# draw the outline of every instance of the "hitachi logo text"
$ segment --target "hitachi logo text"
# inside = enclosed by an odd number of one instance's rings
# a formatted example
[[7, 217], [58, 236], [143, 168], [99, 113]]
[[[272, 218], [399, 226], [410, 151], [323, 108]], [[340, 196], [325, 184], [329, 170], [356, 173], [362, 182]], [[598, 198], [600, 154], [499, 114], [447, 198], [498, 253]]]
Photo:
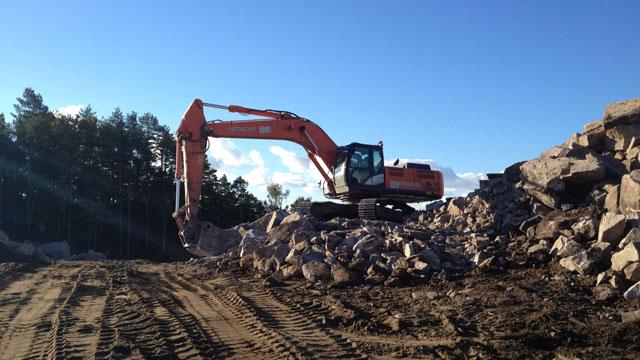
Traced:
[[254, 126], [235, 126], [228, 129], [232, 132], [254, 132], [256, 131], [256, 127]]

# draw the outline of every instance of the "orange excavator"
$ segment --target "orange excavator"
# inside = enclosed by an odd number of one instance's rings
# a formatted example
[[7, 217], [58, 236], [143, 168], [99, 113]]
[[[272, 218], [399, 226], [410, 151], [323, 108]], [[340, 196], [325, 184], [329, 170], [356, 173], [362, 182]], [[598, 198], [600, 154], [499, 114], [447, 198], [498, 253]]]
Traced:
[[[400, 163], [397, 159], [393, 166], [384, 166], [383, 142], [373, 145], [354, 143], [339, 147], [316, 123], [288, 111], [270, 110], [260, 110], [234, 105], [227, 106], [208, 103], [196, 99], [189, 106], [182, 119], [176, 134], [176, 208], [173, 216], [177, 223], [181, 241], [188, 250], [198, 255], [208, 255], [203, 246], [223, 235], [222, 231], [209, 222], [198, 220], [199, 201], [201, 192], [203, 169], [209, 137], [285, 140], [300, 144], [322, 176], [325, 197], [343, 202], [301, 202], [295, 210], [323, 219], [339, 216], [352, 218], [379, 219], [399, 222], [415, 210], [406, 204], [441, 199], [444, 191], [443, 177], [440, 172], [432, 170], [429, 165], [414, 163]], [[207, 121], [204, 114], [205, 107], [213, 108], [260, 118], [250, 120]], [[184, 186], [184, 204], [180, 206], [182, 182]]]

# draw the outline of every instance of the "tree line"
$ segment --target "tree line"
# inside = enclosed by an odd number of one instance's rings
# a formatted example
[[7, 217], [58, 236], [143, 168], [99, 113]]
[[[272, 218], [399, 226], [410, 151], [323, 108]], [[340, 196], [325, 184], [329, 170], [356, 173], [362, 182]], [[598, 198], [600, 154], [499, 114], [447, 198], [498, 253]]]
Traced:
[[[17, 100], [10, 121], [0, 112], [0, 229], [14, 240], [35, 242], [67, 241], [75, 253], [91, 249], [106, 253], [111, 258], [142, 258], [170, 260], [188, 257], [178, 241], [176, 227], [171, 215], [174, 205], [175, 138], [169, 128], [160, 124], [156, 116], [150, 113], [123, 112], [117, 107], [108, 117], [99, 118], [89, 105], [73, 117], [52, 112], [44, 103], [42, 96], [28, 87]], [[274, 207], [275, 200], [271, 197], [265, 203], [247, 191], [248, 183], [240, 177], [231, 181], [224, 176], [219, 177], [207, 162], [203, 181], [201, 217], [221, 227], [227, 227], [256, 219]]]

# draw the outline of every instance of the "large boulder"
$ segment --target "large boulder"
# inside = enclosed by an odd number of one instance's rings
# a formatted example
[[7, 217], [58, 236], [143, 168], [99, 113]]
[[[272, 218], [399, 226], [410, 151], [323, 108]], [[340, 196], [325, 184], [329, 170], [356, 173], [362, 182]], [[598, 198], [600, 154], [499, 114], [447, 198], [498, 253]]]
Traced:
[[583, 250], [572, 256], [567, 257], [560, 260], [560, 265], [567, 269], [571, 271], [577, 272], [583, 276], [592, 274], [596, 270], [597, 260], [592, 257], [586, 250]]
[[607, 211], [612, 212], [618, 212], [619, 208], [618, 206], [619, 202], [620, 185], [616, 185], [608, 184], [604, 188], [607, 194], [605, 198], [604, 207]]
[[612, 213], [605, 213], [602, 217], [600, 221], [599, 231], [598, 236], [598, 241], [602, 242], [606, 242], [614, 244], [618, 244], [622, 237], [623, 237], [626, 224], [626, 218], [624, 215]]
[[629, 243], [625, 248], [613, 254], [611, 258], [611, 269], [615, 271], [621, 271], [628, 265], [632, 263], [640, 260], [640, 243]]
[[620, 187], [619, 204], [620, 211], [624, 213], [635, 213], [640, 211], [640, 170], [635, 170], [630, 173], [623, 176]]
[[242, 238], [239, 244], [240, 253], [240, 257], [251, 254], [261, 246], [263, 246], [266, 239], [266, 232], [258, 229], [253, 229], [246, 232]]
[[458, 197], [456, 198], [452, 198], [447, 207], [447, 212], [452, 216], [459, 216], [463, 215], [465, 204], [465, 199], [462, 197]]
[[331, 265], [331, 275], [335, 285], [340, 286], [352, 285], [356, 282], [356, 278], [348, 269], [343, 266], [339, 264]]
[[310, 282], [325, 281], [331, 279], [331, 271], [328, 265], [321, 261], [310, 261], [312, 262], [305, 263], [302, 267], [302, 272], [304, 277]]
[[65, 260], [70, 258], [71, 254], [69, 246], [65, 240], [61, 242], [52, 242], [43, 244], [38, 247], [45, 255], [52, 259], [57, 260]]
[[611, 128], [618, 125], [636, 123], [640, 123], [640, 98], [635, 98], [637, 99], [626, 100], [610, 104], [607, 105], [604, 112], [604, 117], [602, 122], [606, 128]]
[[586, 218], [588, 219], [583, 219], [572, 225], [571, 228], [573, 230], [574, 234], [580, 236], [583, 240], [587, 241], [592, 239], [596, 237], [599, 224], [598, 220], [593, 218]]
[[604, 142], [605, 148], [612, 151], [626, 151], [629, 147], [634, 138], [640, 138], [640, 126], [636, 125], [627, 125], [623, 126], [618, 126], [607, 130]]
[[584, 159], [578, 159], [566, 157], [550, 158], [540, 158], [525, 162], [521, 166], [522, 176], [528, 182], [544, 189], [559, 192], [567, 190], [582, 192], [593, 184], [603, 180], [606, 176], [606, 168], [598, 159], [592, 156], [588, 156]]

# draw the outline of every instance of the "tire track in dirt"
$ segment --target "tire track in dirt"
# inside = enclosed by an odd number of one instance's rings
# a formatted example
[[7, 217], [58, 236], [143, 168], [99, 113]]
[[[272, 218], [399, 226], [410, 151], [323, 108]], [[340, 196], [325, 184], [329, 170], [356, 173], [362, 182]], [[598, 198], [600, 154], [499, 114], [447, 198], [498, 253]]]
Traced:
[[221, 358], [230, 359], [263, 358], [277, 358], [279, 354], [270, 347], [265, 342], [258, 339], [247, 329], [238, 322], [236, 315], [229, 311], [228, 307], [212, 296], [211, 291], [188, 280], [175, 275], [170, 271], [165, 270], [162, 275], [167, 287], [173, 287], [175, 295], [180, 295], [188, 311], [198, 315], [198, 319], [208, 331], [217, 335], [220, 342], [220, 349], [219, 354]]
[[361, 357], [349, 343], [339, 335], [334, 334], [309, 318], [308, 314], [302, 314], [264, 290], [245, 284], [241, 286], [236, 285], [229, 279], [221, 280], [211, 286], [204, 284], [202, 280], [190, 279], [181, 273], [171, 279], [175, 283], [186, 284], [191, 287], [197, 287], [189, 284], [196, 284], [200, 290], [214, 299], [225, 309], [233, 315], [237, 322], [246, 328], [258, 342], [263, 342], [274, 350], [276, 357], [303, 358], [356, 358]]
[[49, 334], [49, 341], [41, 353], [42, 357], [46, 356], [50, 358], [77, 358], [82, 359], [91, 357], [93, 353], [93, 345], [97, 342], [99, 334], [96, 325], [99, 321], [106, 301], [108, 272], [101, 266], [92, 266], [82, 265], [82, 271], [79, 275], [73, 287], [69, 292], [67, 297], [55, 314], [51, 326]]
[[72, 269], [69, 274], [59, 275], [57, 267], [51, 267], [42, 274], [44, 281], [31, 281], [19, 286], [29, 286], [28, 293], [33, 293], [21, 301], [7, 327], [0, 338], [0, 354], [11, 354], [11, 358], [30, 358], [39, 357], [43, 348], [49, 339], [47, 335], [52, 329], [57, 312], [70, 296], [70, 292], [77, 284], [81, 269]]
[[[201, 325], [197, 317], [186, 309], [181, 298], [175, 295], [175, 290], [159, 277], [161, 276], [156, 271], [151, 272], [134, 272], [135, 276], [131, 277], [132, 282], [131, 287], [133, 291], [140, 299], [141, 303], [151, 311], [157, 324], [158, 333], [166, 345], [169, 351], [176, 358], [197, 358], [208, 359], [218, 357], [218, 352], [223, 346], [213, 333]], [[150, 288], [149, 284], [154, 284]]]
[[5, 289], [0, 294], [0, 339], [4, 334], [9, 328], [11, 323], [20, 311], [21, 308], [28, 304], [31, 299], [38, 291], [44, 282], [47, 281], [48, 271], [44, 270], [34, 274], [25, 274], [21, 277], [17, 276], [11, 276], [14, 280], [7, 280]]
[[30, 264], [12, 263], [0, 263], [0, 274], [2, 274], [2, 277], [0, 277], [0, 293], [2, 293], [6, 288], [19, 279], [23, 278], [24, 276], [29, 275], [30, 272], [34, 272], [34, 266]]
[[138, 286], [133, 283], [136, 271], [129, 265], [111, 267], [108, 287], [100, 321], [97, 340], [95, 346], [94, 357], [101, 359], [118, 359], [134, 357], [169, 359], [178, 358], [173, 355], [173, 350], [167, 345], [167, 341], [161, 335], [161, 322], [156, 317], [152, 304], [141, 298]]

